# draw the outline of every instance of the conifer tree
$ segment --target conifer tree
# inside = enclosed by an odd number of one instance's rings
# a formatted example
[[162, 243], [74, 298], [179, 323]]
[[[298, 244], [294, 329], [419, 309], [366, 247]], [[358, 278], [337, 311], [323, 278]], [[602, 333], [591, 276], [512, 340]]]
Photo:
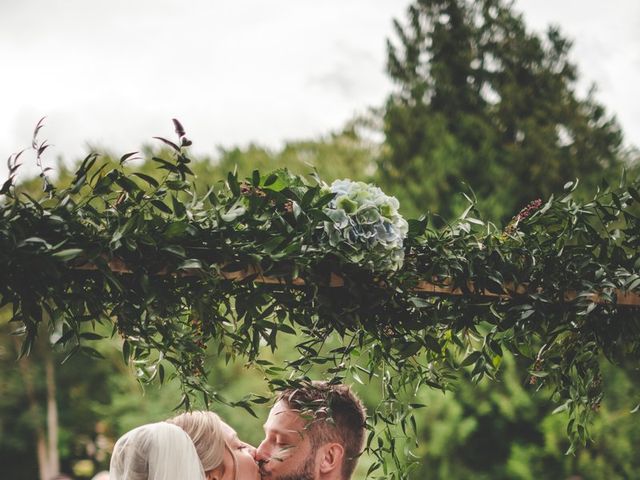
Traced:
[[381, 183], [396, 194], [409, 214], [432, 210], [447, 218], [459, 212], [466, 200], [453, 195], [467, 184], [476, 194], [483, 211], [494, 220], [507, 219], [530, 200], [560, 191], [566, 182], [580, 178], [586, 191], [593, 192], [602, 177], [617, 175], [621, 156], [622, 133], [615, 119], [589, 95], [581, 99], [576, 92], [577, 68], [569, 59], [571, 43], [553, 26], [542, 36], [527, 29], [523, 17], [514, 11], [512, 3], [501, 0], [417, 0], [409, 7], [407, 23], [394, 22], [395, 38], [388, 41], [388, 72], [397, 87], [386, 103], [384, 122], [387, 148], [379, 163]]

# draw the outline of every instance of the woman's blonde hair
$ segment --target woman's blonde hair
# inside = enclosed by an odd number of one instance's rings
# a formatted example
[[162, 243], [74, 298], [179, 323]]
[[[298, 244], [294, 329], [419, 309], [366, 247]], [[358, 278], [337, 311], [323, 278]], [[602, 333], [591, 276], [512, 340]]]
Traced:
[[181, 428], [191, 437], [205, 472], [215, 469], [222, 464], [226, 446], [221, 419], [217, 414], [207, 411], [194, 411], [181, 414], [166, 421]]

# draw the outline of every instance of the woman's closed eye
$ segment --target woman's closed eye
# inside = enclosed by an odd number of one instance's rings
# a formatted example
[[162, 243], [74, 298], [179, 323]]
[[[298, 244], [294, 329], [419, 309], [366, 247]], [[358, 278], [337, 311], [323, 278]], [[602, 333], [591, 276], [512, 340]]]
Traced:
[[240, 455], [248, 455], [255, 459], [256, 451], [254, 447], [236, 438], [231, 445], [232, 449]]

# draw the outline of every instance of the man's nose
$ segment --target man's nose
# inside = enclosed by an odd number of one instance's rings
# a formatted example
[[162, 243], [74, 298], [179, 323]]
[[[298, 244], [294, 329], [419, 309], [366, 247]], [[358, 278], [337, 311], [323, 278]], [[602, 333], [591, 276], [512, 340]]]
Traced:
[[263, 463], [269, 460], [270, 458], [270, 454], [266, 441], [262, 441], [255, 451], [255, 460], [259, 462], [263, 462]]

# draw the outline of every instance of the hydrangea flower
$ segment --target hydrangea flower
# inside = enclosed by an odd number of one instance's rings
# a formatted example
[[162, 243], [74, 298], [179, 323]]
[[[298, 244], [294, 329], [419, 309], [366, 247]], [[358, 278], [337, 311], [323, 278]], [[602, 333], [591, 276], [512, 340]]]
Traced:
[[327, 190], [336, 195], [324, 210], [331, 221], [324, 221], [323, 232], [329, 244], [354, 261], [364, 264], [377, 271], [395, 271], [402, 267], [404, 257], [403, 240], [407, 237], [408, 223], [398, 212], [400, 202], [394, 197], [388, 196], [378, 187], [365, 183], [346, 179], [334, 181]]

